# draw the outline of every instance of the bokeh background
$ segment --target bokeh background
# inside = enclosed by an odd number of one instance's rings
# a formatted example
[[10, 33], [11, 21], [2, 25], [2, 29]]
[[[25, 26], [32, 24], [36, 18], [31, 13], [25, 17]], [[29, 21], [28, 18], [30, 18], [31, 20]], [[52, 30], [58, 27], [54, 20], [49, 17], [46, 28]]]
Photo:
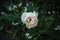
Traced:
[[[0, 0], [0, 40], [60, 40], [60, 11], [59, 13], [60, 7], [60, 0]], [[35, 28], [27, 29], [25, 24], [22, 23], [21, 18], [22, 13], [26, 11], [27, 12], [31, 12], [35, 11], [38, 12], [39, 15], [38, 16], [39, 22], [37, 26]]]

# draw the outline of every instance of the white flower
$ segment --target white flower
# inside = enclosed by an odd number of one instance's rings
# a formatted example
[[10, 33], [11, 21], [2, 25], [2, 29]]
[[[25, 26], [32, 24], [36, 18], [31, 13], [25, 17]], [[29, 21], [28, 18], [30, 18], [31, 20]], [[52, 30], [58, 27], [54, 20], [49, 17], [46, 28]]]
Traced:
[[17, 6], [21, 7], [22, 3], [18, 3], [20, 4]]
[[57, 30], [60, 30], [60, 25], [56, 25], [58, 26], [55, 28], [53, 29]]
[[6, 14], [4, 13], [6, 12], [1, 12], [2, 15]]
[[12, 22], [12, 25], [18, 25], [20, 23], [16, 23]]
[[27, 33], [24, 35], [28, 36], [31, 34]]
[[29, 36], [28, 39], [31, 39], [32, 37], [33, 36]]
[[38, 23], [38, 17], [37, 19], [38, 15], [38, 12], [37, 14], [34, 10], [33, 12], [24, 12], [21, 17], [22, 22], [26, 24], [26, 28], [30, 29], [31, 28], [36, 27]]

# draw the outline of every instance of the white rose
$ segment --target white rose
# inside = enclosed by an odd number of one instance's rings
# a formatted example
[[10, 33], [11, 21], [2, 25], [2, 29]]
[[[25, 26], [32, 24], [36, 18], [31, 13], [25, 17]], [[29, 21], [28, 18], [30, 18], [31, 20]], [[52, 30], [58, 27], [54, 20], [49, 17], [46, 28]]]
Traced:
[[34, 10], [34, 12], [24, 12], [21, 17], [22, 22], [26, 24], [26, 28], [30, 29], [31, 28], [36, 27], [38, 23], [38, 17], [37, 19], [38, 15], [38, 12], [37, 14]]

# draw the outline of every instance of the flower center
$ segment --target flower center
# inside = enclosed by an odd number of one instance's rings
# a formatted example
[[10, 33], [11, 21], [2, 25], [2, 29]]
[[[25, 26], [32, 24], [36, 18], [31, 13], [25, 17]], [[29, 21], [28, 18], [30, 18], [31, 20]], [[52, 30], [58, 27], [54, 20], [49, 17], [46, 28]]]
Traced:
[[26, 20], [27, 23], [30, 23], [31, 21], [31, 17], [28, 17]]

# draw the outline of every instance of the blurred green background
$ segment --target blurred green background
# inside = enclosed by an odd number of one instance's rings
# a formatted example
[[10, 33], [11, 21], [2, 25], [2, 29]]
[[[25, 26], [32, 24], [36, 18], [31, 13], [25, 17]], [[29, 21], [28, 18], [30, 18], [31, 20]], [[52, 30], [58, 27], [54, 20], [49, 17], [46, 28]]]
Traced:
[[[59, 13], [60, 7], [60, 0], [0, 0], [0, 40], [60, 40], [60, 13], [59, 15], [60, 11]], [[22, 13], [26, 11], [27, 12], [31, 12], [35, 11], [39, 13], [38, 17], [39, 21], [38, 25], [37, 26], [37, 27], [29, 29], [27, 29], [25, 24], [22, 23], [21, 18]]]

